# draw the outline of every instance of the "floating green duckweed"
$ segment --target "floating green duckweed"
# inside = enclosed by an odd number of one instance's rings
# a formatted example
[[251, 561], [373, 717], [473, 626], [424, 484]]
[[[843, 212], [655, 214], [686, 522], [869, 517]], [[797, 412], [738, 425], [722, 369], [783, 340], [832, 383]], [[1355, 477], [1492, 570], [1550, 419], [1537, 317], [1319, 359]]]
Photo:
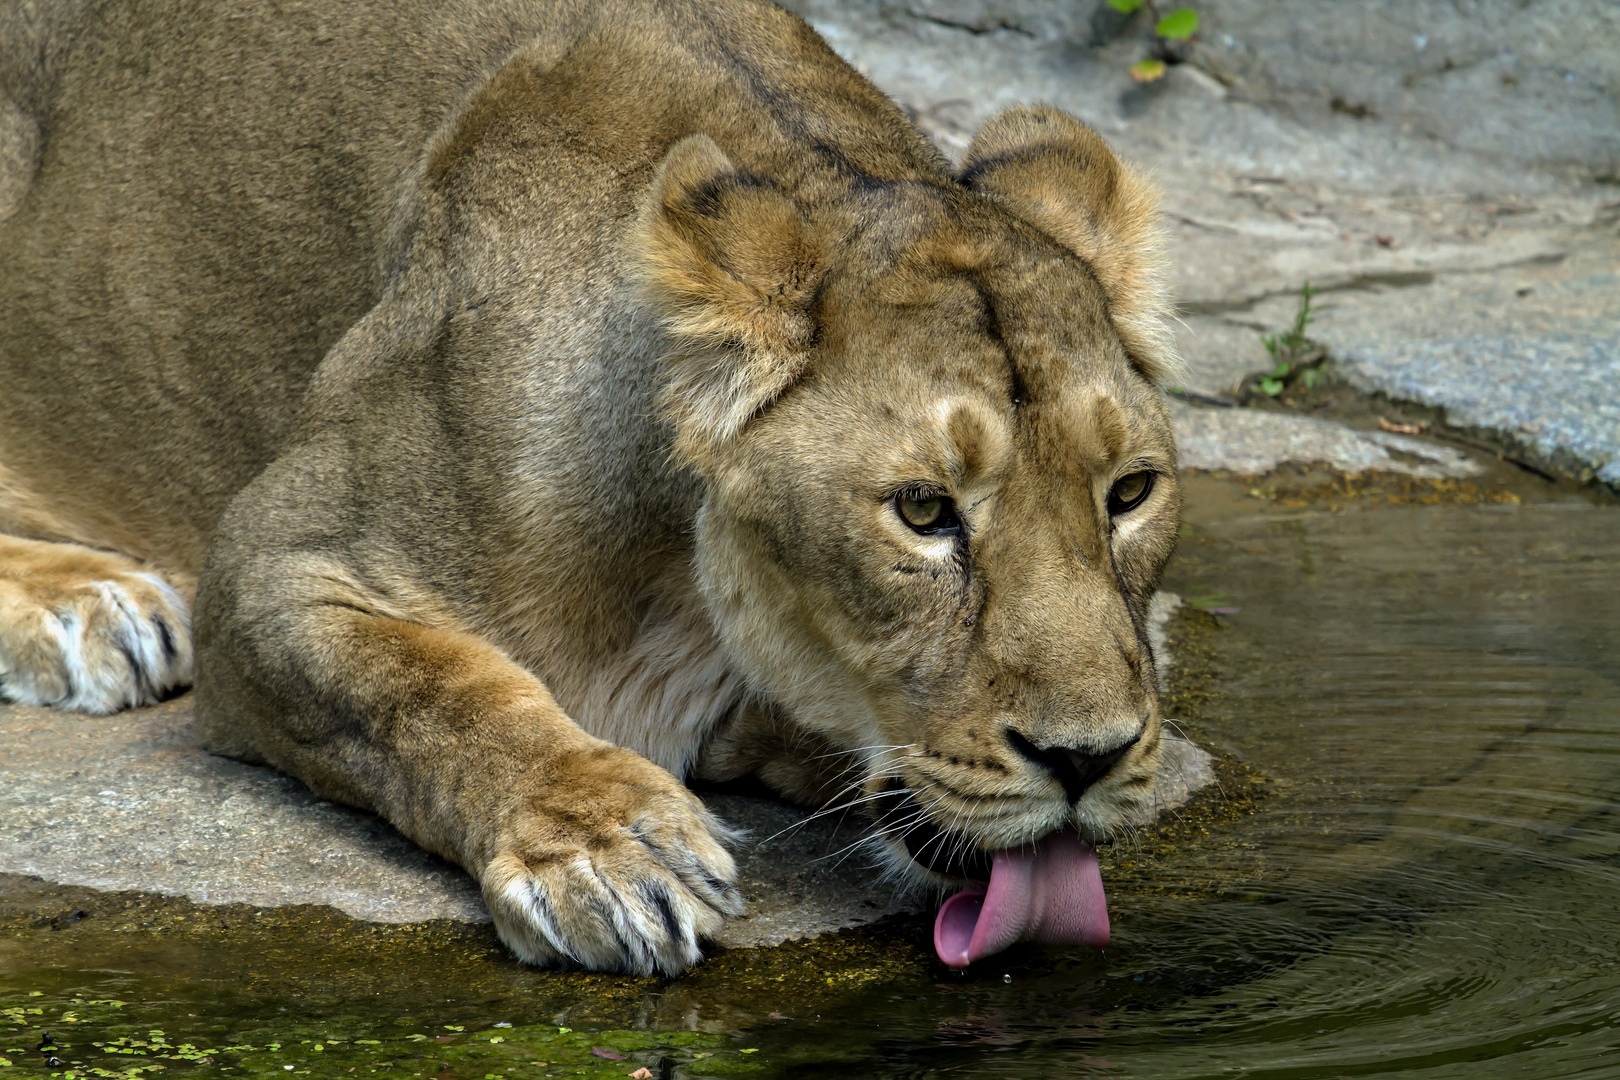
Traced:
[[416, 1024], [401, 1017], [381, 1030], [354, 1032], [352, 1018], [342, 1035], [332, 1033], [333, 1024], [311, 1024], [284, 1019], [233, 1024], [227, 1038], [217, 1021], [204, 1022], [195, 1035], [134, 1024], [130, 1014], [167, 1011], [172, 1002], [134, 1003], [72, 999], [61, 1001], [42, 993], [44, 1005], [3, 1004], [9, 1030], [4, 1035], [7, 1070], [72, 1080], [90, 1077], [135, 1078], [159, 1073], [179, 1077], [201, 1068], [234, 1076], [430, 1076], [443, 1080], [505, 1080], [509, 1077], [624, 1077], [642, 1067], [659, 1076], [679, 1067], [686, 1076], [745, 1076], [766, 1067], [756, 1047], [739, 1047], [723, 1036], [694, 1032], [657, 1032], [617, 1029], [582, 1031], [552, 1024], [448, 1025]]

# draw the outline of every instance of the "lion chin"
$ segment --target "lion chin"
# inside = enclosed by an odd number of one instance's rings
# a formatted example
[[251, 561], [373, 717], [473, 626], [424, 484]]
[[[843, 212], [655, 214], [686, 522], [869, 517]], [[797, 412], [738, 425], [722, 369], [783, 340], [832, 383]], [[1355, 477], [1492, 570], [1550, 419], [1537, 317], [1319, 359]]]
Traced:
[[1161, 386], [1176, 370], [1154, 193], [1090, 128], [1050, 108], [1015, 108], [987, 122], [957, 166], [798, 19], [759, 0], [329, 4], [317, 21], [298, 8], [191, 0], [0, 12], [0, 107], [11, 147], [0, 164], [0, 696], [99, 714], [156, 700], [190, 684], [210, 748], [292, 773], [321, 796], [369, 809], [477, 877], [501, 938], [532, 963], [674, 975], [742, 908], [729, 832], [683, 781], [752, 779], [811, 807], [842, 799], [869, 815], [873, 849], [919, 887], [964, 889], [940, 917], [941, 958], [963, 964], [1021, 937], [1095, 944], [1107, 934], [1093, 844], [1125, 829], [1152, 792], [1161, 715], [1145, 613], [1180, 527], [1176, 451]]

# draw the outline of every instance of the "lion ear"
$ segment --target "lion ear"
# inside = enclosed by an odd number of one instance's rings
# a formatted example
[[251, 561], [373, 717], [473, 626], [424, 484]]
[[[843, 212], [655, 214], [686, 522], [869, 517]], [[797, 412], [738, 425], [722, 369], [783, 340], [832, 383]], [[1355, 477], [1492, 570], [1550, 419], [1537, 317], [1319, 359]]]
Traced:
[[768, 182], [737, 171], [709, 136], [697, 134], [672, 146], [652, 183], [638, 223], [643, 287], [678, 344], [666, 361], [669, 371], [664, 403], [677, 425], [677, 450], [699, 455], [731, 436], [782, 393], [802, 371], [817, 332], [810, 308], [824, 268], [821, 248], [794, 202]]
[[1132, 361], [1148, 379], [1158, 384], [1181, 367], [1169, 322], [1173, 310], [1165, 277], [1164, 239], [1158, 217], [1156, 192], [1150, 183], [1119, 161], [1101, 137], [1079, 121], [1055, 109], [1017, 106], [992, 119], [976, 135], [964, 159], [959, 179], [966, 187], [997, 194], [1014, 213], [1087, 261], [1108, 297], [1111, 319]]

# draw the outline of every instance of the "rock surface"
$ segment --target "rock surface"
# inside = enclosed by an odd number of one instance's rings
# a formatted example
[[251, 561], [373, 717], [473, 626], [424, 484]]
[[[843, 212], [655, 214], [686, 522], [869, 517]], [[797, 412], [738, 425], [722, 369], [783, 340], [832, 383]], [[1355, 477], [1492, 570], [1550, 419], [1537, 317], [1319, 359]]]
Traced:
[[1558, 471], [1585, 479], [1592, 475], [1620, 491], [1620, 242], [1594, 243], [1575, 249], [1557, 264], [1533, 264], [1481, 275], [1442, 279], [1408, 297], [1397, 312], [1378, 310], [1377, 296], [1360, 295], [1339, 300], [1320, 319], [1324, 334], [1332, 339], [1340, 368], [1356, 385], [1397, 398], [1443, 407], [1451, 424], [1497, 431]]
[[1265, 474], [1284, 462], [1321, 463], [1349, 474], [1376, 471], [1396, 472], [1424, 478], [1463, 477], [1479, 474], [1481, 467], [1459, 451], [1435, 441], [1381, 432], [1356, 431], [1338, 424], [1301, 416], [1247, 409], [1196, 408], [1173, 401], [1172, 406], [1181, 467], [1210, 471], [1221, 470], [1248, 475]]

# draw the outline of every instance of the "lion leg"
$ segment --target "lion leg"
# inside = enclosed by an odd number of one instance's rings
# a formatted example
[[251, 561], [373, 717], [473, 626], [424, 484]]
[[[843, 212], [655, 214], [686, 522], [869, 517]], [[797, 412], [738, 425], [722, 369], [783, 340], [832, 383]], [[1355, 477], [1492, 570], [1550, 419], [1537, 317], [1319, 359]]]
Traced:
[[643, 974], [681, 972], [701, 957], [701, 939], [715, 935], [725, 916], [741, 913], [735, 864], [721, 842], [725, 830], [673, 775], [633, 752], [588, 735], [561, 710], [544, 684], [475, 634], [425, 623], [430, 616], [406, 611], [362, 583], [368, 578], [324, 553], [266, 549], [251, 531], [232, 529], [228, 517], [199, 592], [199, 716], [210, 744], [264, 760], [304, 780], [317, 794], [376, 811], [417, 843], [461, 864], [477, 878], [501, 938], [526, 962]]
[[161, 577], [130, 558], [71, 543], [54, 543], [0, 535], [0, 699], [23, 704], [51, 706], [91, 714], [106, 714], [130, 707], [154, 703], [193, 680], [190, 604], [182, 593]]

